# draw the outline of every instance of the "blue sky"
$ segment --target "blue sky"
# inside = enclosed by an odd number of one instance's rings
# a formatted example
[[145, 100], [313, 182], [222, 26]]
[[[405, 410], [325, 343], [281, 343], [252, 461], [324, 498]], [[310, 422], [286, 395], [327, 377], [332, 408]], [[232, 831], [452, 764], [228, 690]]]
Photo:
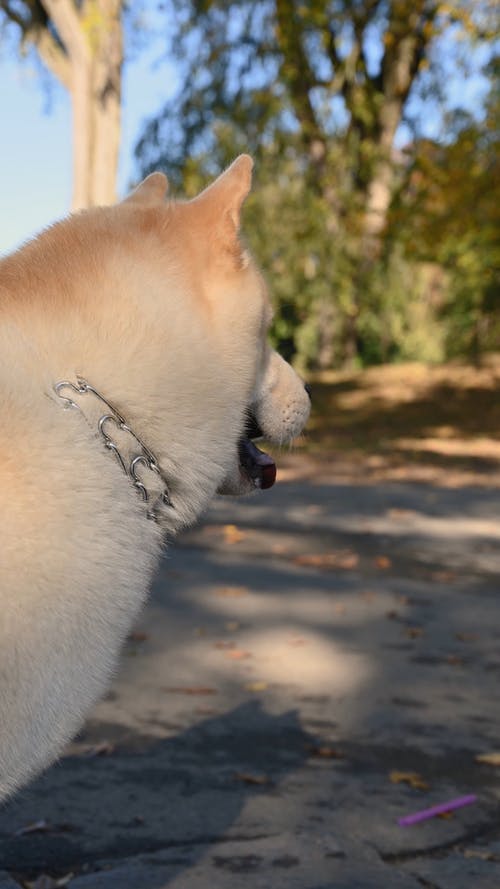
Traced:
[[[38, 69], [28, 60], [21, 61], [10, 52], [0, 62], [0, 118], [2, 125], [0, 148], [0, 254], [7, 252], [51, 222], [67, 213], [70, 205], [72, 164], [71, 149], [71, 109], [67, 93], [51, 78], [49, 91], [41, 84]], [[175, 70], [162, 59], [166, 46], [161, 40], [152, 38], [146, 50], [136, 53], [136, 59], [125, 65], [123, 87], [122, 144], [119, 175], [119, 191], [122, 196], [135, 173], [133, 151], [145, 119], [159, 109], [175, 88], [176, 80]]]
[[[67, 93], [51, 78], [49, 95], [40, 80], [39, 69], [28, 60], [21, 61], [13, 51], [4, 46], [4, 54], [0, 61], [0, 119], [2, 123], [2, 138], [0, 144], [0, 253], [7, 252], [48, 224], [68, 212], [71, 195], [71, 110]], [[158, 23], [151, 16], [150, 27], [141, 39], [142, 48], [136, 47], [133, 57], [124, 67], [122, 145], [119, 175], [119, 194], [124, 195], [135, 174], [133, 150], [145, 119], [160, 109], [177, 86], [176, 70], [165, 60], [166, 42]], [[461, 103], [474, 113], [481, 107], [487, 81], [476, 75], [464, 79], [450, 53], [446, 87], [448, 108]], [[438, 139], [441, 119], [438, 109], [428, 106], [415, 109], [423, 124], [422, 131], [428, 136]], [[487, 50], [478, 47], [474, 66], [478, 71]], [[400, 128], [397, 141], [400, 145], [411, 138], [407, 129]]]

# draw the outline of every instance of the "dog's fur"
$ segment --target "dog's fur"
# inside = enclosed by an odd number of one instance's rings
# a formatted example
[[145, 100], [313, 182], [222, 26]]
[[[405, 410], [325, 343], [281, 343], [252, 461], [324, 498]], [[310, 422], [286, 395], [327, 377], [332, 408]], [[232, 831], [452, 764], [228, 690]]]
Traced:
[[[238, 445], [250, 407], [267, 438], [276, 443], [288, 442], [301, 431], [309, 413], [309, 400], [299, 377], [265, 342], [271, 314], [264, 282], [238, 237], [240, 210], [251, 184], [252, 160], [244, 154], [196, 199], [186, 202], [164, 201], [168, 182], [162, 173], [151, 174], [121, 205], [82, 212], [56, 224], [0, 263], [0, 500], [2, 513], [0, 543], [0, 800], [9, 795], [55, 759], [108, 684], [122, 643], [144, 601], [166, 532], [172, 534], [195, 520], [217, 491], [240, 494], [253, 487], [239, 466]], [[174, 507], [163, 506], [159, 525], [147, 520], [144, 503], [80, 411], [65, 410], [53, 387], [59, 380], [75, 380], [80, 373], [114, 405], [153, 452], [169, 482]]]

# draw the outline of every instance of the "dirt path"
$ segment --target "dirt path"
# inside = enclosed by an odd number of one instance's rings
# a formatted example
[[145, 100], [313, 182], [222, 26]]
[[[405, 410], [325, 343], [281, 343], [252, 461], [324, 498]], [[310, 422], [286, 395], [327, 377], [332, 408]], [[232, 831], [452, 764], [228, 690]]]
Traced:
[[[498, 493], [485, 486], [459, 487], [359, 478], [343, 479], [325, 463], [300, 469], [292, 459], [274, 490], [245, 502], [219, 501], [199, 528], [182, 537], [161, 566], [150, 603], [126, 649], [114, 686], [62, 761], [0, 812], [0, 889], [28, 880], [38, 889], [210, 889], [422, 889], [489, 889], [500, 884], [500, 770], [476, 760], [476, 755], [499, 750], [500, 612], [497, 581], [500, 566]], [[465, 794], [476, 794], [478, 801], [447, 819], [435, 819], [407, 829], [396, 825], [398, 817]]]
[[500, 488], [500, 354], [487, 356], [483, 368], [474, 368], [455, 363], [432, 368], [418, 363], [374, 367], [362, 372], [325, 374], [313, 381], [313, 416], [306, 436], [299, 444], [299, 452], [309, 456], [309, 474], [314, 472], [314, 465], [328, 461], [330, 472], [340, 479], [363, 479], [381, 483], [388, 481], [421, 481], [441, 487], [472, 485]]

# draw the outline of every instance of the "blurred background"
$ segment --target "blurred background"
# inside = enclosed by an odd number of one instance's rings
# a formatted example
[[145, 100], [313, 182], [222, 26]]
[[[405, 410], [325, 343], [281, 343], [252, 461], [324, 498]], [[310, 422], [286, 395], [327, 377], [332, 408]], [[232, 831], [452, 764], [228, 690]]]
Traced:
[[[499, 4], [493, 0], [119, 0], [0, 0], [0, 252], [7, 251], [72, 209], [115, 201], [154, 168], [168, 173], [172, 194], [191, 197], [242, 151], [255, 156], [254, 186], [244, 210], [244, 233], [267, 277], [275, 308], [273, 342], [312, 385], [313, 418], [293, 451], [277, 457], [279, 484], [260, 498], [217, 499], [202, 523], [183, 535], [159, 569], [148, 605], [127, 642], [118, 677], [60, 763], [0, 812], [0, 886], [4, 866], [26, 889], [119, 887], [320, 886], [369, 886], [437, 886], [458, 889], [500, 886], [498, 745], [500, 660], [498, 603], [500, 448], [500, 71]], [[399, 831], [395, 817], [472, 792], [479, 801], [450, 820], [429, 823], [427, 833]]]
[[[0, 52], [2, 139], [0, 250], [7, 251], [67, 210], [116, 200], [153, 168], [167, 171], [174, 194], [193, 195], [240, 152], [250, 152], [256, 159], [255, 185], [246, 208], [245, 233], [268, 278], [276, 309], [272, 335], [279, 350], [316, 384], [317, 415], [307, 447], [322, 449], [327, 431], [319, 418], [334, 411], [346, 421], [337, 423], [336, 444], [353, 449], [367, 438], [360, 396], [350, 406], [345, 397], [346, 380], [365, 368], [398, 364], [398, 371], [368, 375], [366, 397], [391, 408], [385, 424], [373, 434], [375, 416], [366, 417], [373, 447], [388, 440], [393, 451], [399, 431], [394, 425], [394, 402], [425, 402], [405, 423], [427, 424], [426, 404], [438, 394], [442, 422], [431, 416], [425, 436], [448, 440], [458, 421], [468, 434], [486, 426], [498, 429], [498, 406], [494, 397], [500, 371], [494, 352], [500, 346], [500, 239], [499, 232], [500, 50], [498, 5], [492, 0], [328, 0], [240, 0], [124, 1], [110, 0], [0, 0]], [[457, 371], [458, 364], [477, 369], [467, 375]]]

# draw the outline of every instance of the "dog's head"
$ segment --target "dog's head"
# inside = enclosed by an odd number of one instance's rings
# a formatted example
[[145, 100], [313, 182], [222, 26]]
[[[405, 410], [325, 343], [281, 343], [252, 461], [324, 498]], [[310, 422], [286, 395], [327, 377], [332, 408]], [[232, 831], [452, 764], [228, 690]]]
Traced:
[[[183, 291], [191, 293], [204, 319], [207, 355], [196, 356], [196, 344], [190, 360], [202, 362], [198, 369], [201, 381], [206, 373], [213, 380], [202, 411], [208, 429], [213, 418], [218, 417], [222, 428], [218, 447], [230, 452], [230, 459], [220, 460], [222, 472], [217, 482], [218, 493], [241, 494], [260, 488], [268, 488], [274, 483], [276, 472], [274, 460], [254, 445], [254, 440], [263, 437], [273, 444], [281, 445], [289, 442], [301, 432], [309, 416], [310, 404], [308, 389], [292, 368], [271, 346], [268, 340], [268, 331], [272, 318], [272, 310], [265, 281], [239, 236], [241, 208], [251, 186], [252, 158], [243, 154], [204, 191], [191, 201], [169, 203], [164, 226], [169, 245], [170, 279], [172, 275], [172, 259], [183, 281]], [[125, 202], [152, 208], [164, 197], [168, 182], [163, 174], [153, 172]], [[213, 429], [211, 433], [214, 448], [217, 434]]]

